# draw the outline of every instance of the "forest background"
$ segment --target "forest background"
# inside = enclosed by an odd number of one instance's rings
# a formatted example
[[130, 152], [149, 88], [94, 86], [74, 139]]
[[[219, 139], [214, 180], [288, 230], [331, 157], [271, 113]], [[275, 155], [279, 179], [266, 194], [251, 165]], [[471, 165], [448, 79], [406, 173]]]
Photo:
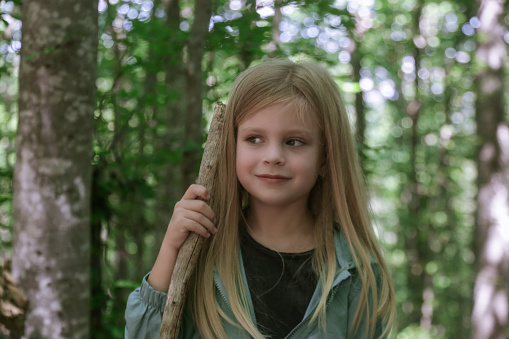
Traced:
[[[216, 101], [226, 102], [229, 89], [238, 72], [271, 56], [316, 61], [326, 66], [342, 89], [369, 187], [374, 220], [393, 273], [398, 309], [396, 338], [508, 338], [509, 224], [509, 137], [506, 87], [509, 14], [504, 1], [360, 0], [286, 1], [280, 0], [138, 0], [12, 1], [0, 0], [0, 265], [12, 260], [14, 277], [31, 302], [26, 325], [29, 338], [52, 337], [43, 333], [62, 333], [57, 338], [123, 338], [125, 299], [152, 266], [176, 201], [196, 176], [208, 123]], [[7, 337], [8, 329], [0, 323], [0, 338]], [[24, 193], [43, 192], [35, 199]]]

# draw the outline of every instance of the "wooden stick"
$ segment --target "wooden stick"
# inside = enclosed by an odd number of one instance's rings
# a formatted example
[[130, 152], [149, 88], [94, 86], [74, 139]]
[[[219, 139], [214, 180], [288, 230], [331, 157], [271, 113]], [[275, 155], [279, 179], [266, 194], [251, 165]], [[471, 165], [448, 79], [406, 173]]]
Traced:
[[[172, 277], [165, 306], [160, 330], [159, 339], [177, 339], [179, 331], [188, 288], [190, 283], [190, 279], [195, 269], [198, 258], [204, 241], [203, 237], [191, 232], [179, 251]], [[221, 140], [226, 106], [219, 101], [215, 107], [214, 112], [201, 163], [197, 183], [206, 187], [212, 197], [214, 194], [213, 190], [214, 188], [213, 182], [217, 165], [217, 156], [220, 151], [217, 146]]]

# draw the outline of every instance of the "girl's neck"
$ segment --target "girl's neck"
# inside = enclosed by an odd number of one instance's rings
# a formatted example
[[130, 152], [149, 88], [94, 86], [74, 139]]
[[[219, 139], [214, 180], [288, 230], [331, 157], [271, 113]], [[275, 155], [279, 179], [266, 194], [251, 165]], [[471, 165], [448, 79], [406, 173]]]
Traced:
[[278, 252], [291, 253], [300, 253], [315, 249], [314, 233], [315, 221], [307, 206], [303, 208], [292, 208], [291, 206], [284, 208], [280, 207], [276, 208], [252, 204], [249, 208], [247, 215], [247, 229], [251, 236], [259, 243], [266, 247]]

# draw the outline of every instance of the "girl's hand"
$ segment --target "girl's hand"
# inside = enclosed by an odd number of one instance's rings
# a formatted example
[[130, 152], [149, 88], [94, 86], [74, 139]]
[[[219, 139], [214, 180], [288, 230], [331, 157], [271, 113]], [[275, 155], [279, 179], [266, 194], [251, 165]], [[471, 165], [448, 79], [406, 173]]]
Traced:
[[148, 279], [148, 283], [155, 289], [162, 292], [167, 292], [169, 287], [174, 268], [176, 263], [178, 252], [183, 243], [191, 231], [205, 237], [209, 237], [217, 232], [214, 226], [215, 218], [213, 211], [204, 200], [209, 200], [210, 196], [205, 187], [200, 185], [191, 185], [185, 193], [182, 199], [176, 205], [164, 239], [158, 255]]
[[210, 195], [204, 186], [194, 184], [189, 187], [180, 201], [176, 203], [173, 214], [168, 227], [164, 242], [173, 249], [178, 251], [189, 234], [189, 232], [193, 232], [207, 238], [218, 231], [214, 226], [215, 216], [212, 210], [205, 201], [210, 200]]

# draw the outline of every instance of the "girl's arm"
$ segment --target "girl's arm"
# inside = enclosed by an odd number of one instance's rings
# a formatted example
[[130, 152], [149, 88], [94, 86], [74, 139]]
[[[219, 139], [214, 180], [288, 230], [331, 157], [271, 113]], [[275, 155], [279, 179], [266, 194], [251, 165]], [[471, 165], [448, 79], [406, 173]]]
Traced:
[[175, 206], [173, 215], [171, 219], [157, 258], [148, 279], [148, 283], [155, 289], [162, 292], [167, 292], [169, 287], [178, 252], [180, 248], [190, 232], [194, 232], [202, 236], [207, 238], [218, 231], [214, 226], [215, 217], [211, 208], [202, 200], [209, 200], [210, 196], [205, 187], [200, 185], [191, 185], [185, 193], [183, 197]]
[[[154, 339], [158, 337], [167, 293], [175, 265], [178, 252], [190, 231], [206, 237], [216, 233], [214, 225], [215, 218], [212, 209], [202, 200], [209, 200], [210, 196], [205, 187], [198, 185], [191, 185], [182, 198], [176, 205], [158, 256], [150, 274], [143, 279], [141, 286], [131, 293], [128, 300], [125, 315], [126, 323], [125, 338], [130, 339]], [[182, 338], [186, 338], [193, 334], [192, 325], [183, 322], [181, 330]]]

